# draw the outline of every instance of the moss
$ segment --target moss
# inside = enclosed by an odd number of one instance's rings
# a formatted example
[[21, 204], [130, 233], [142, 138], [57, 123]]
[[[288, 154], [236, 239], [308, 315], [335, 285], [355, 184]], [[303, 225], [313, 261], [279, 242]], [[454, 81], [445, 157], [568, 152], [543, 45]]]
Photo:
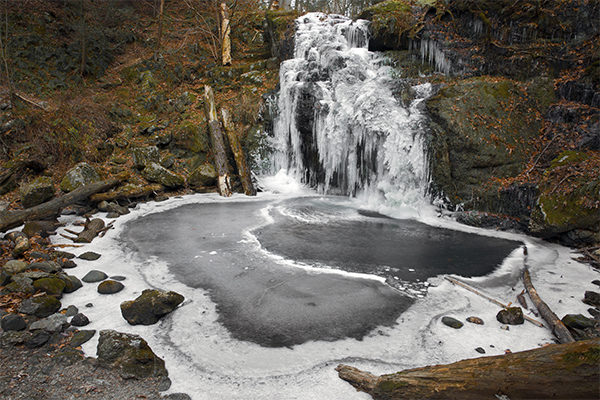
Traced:
[[404, 387], [409, 386], [409, 383], [401, 380], [396, 380], [392, 378], [388, 379], [390, 380], [384, 380], [380, 382], [378, 386], [381, 391], [384, 392], [392, 392], [400, 388]]
[[568, 370], [572, 370], [584, 364], [595, 365], [600, 365], [600, 347], [596, 346], [592, 346], [586, 351], [582, 353], [580, 352], [573, 352], [564, 354], [561, 359], [561, 367]]
[[557, 157], [553, 160], [549, 169], [550, 170], [556, 169], [556, 168], [564, 166], [571, 163], [576, 163], [587, 159], [590, 157], [584, 153], [571, 150], [568, 150], [563, 152]]

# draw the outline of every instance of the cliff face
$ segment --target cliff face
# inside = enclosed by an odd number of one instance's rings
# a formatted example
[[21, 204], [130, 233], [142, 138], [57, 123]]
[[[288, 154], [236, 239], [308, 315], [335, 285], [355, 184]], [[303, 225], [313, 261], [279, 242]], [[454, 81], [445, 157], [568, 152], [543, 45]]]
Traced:
[[[360, 17], [372, 20], [372, 50], [389, 52], [402, 77], [414, 81], [428, 80], [438, 85], [438, 92], [427, 102], [430, 124], [428, 141], [432, 195], [443, 200], [448, 208], [500, 213], [517, 218], [533, 234], [545, 237], [555, 237], [569, 244], [590, 244], [600, 242], [600, 108], [600, 40], [600, 6], [597, 0], [518, 1], [479, 1], [455, 0], [434, 2], [416, 1], [387, 1], [365, 11]], [[424, 64], [436, 70], [432, 74]]]

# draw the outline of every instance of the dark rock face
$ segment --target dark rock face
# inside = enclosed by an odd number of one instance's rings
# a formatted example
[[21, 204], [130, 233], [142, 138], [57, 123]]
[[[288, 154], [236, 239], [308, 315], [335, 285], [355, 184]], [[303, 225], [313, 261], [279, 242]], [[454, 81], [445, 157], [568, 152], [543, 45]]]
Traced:
[[584, 295], [584, 299], [582, 301], [586, 304], [596, 307], [600, 307], [600, 294], [596, 292], [592, 291], [586, 291]]
[[151, 325], [159, 321], [158, 320], [174, 310], [177, 306], [183, 302], [184, 297], [177, 293], [146, 289], [139, 297], [132, 301], [126, 301], [121, 304], [121, 311], [124, 318], [132, 325]]
[[524, 318], [522, 310], [520, 307], [511, 307], [504, 309], [499, 312], [496, 317], [499, 322], [504, 324], [513, 325], [518, 325], [524, 323]]
[[144, 339], [137, 335], [121, 333], [110, 330], [104, 330], [100, 332], [100, 336], [97, 348], [98, 362], [103, 365], [116, 368], [123, 379], [142, 379], [140, 378], [167, 376], [168, 374], [163, 360], [155, 355]]

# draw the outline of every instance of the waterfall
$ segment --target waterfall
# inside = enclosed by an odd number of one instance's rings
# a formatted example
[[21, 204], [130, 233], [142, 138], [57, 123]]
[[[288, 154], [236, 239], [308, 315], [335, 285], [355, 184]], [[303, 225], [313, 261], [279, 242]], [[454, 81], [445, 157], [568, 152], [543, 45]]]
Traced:
[[[282, 63], [280, 71], [280, 90], [278, 104], [278, 116], [275, 122], [273, 144], [275, 151], [274, 172], [285, 170], [303, 183], [317, 189], [319, 193], [345, 195], [376, 194], [395, 204], [413, 204], [424, 199], [427, 183], [426, 159], [422, 135], [424, 116], [419, 105], [430, 93], [430, 84], [411, 87], [394, 75], [393, 71], [386, 63], [382, 55], [368, 51], [368, 21], [361, 20], [353, 21], [343, 16], [318, 13], [310, 13], [297, 19], [297, 29], [295, 39], [295, 57]], [[404, 108], [398, 92], [399, 87], [414, 100]]]

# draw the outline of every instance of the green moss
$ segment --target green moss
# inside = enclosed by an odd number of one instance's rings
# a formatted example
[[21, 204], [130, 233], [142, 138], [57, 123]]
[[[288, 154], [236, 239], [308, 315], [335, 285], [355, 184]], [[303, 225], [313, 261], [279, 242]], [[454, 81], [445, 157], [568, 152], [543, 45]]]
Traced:
[[561, 359], [561, 367], [568, 370], [572, 370], [584, 364], [595, 365], [600, 365], [600, 347], [596, 346], [592, 346], [586, 351], [582, 353], [580, 352], [573, 352], [564, 354]]
[[568, 150], [563, 152], [557, 157], [553, 160], [549, 169], [550, 170], [556, 169], [556, 168], [564, 166], [571, 163], [575, 163], [583, 161], [590, 157], [586, 154], [581, 152], [577, 152], [572, 150]]
[[404, 387], [409, 386], [409, 383], [401, 380], [396, 380], [392, 378], [392, 379], [381, 381], [378, 386], [381, 391], [384, 392], [392, 392], [400, 388]]

